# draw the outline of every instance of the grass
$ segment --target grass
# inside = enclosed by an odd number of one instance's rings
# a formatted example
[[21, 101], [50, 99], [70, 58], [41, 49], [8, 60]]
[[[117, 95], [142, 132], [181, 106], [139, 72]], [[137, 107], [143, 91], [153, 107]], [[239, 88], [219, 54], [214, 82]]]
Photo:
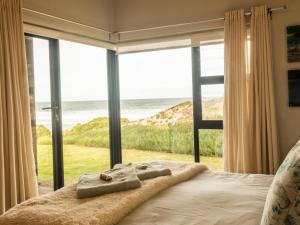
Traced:
[[[77, 181], [79, 176], [84, 173], [97, 172], [109, 169], [109, 151], [107, 148], [91, 147], [87, 147], [75, 145], [64, 145], [64, 167], [65, 183], [69, 184]], [[141, 150], [127, 149], [129, 150], [123, 150], [123, 162], [126, 163], [139, 161], [160, 159], [167, 160], [176, 160], [193, 162], [193, 155], [178, 154], [162, 152], [157, 152]], [[52, 158], [52, 149], [51, 145], [38, 145], [38, 165], [39, 173], [38, 175], [40, 184], [50, 185], [53, 176], [52, 167], [53, 169]], [[222, 171], [222, 159], [217, 157], [208, 157], [202, 156], [201, 159], [202, 163], [207, 164], [211, 170], [218, 171]]]
[[[159, 125], [128, 124], [128, 120], [122, 118], [122, 145], [124, 149], [136, 149], [157, 152], [163, 152], [177, 154], [186, 154], [193, 155], [194, 148], [193, 121], [182, 121], [175, 124]], [[63, 133], [64, 145], [77, 145], [86, 147], [109, 148], [109, 140], [108, 119], [104, 117], [100, 118], [96, 118], [84, 124], [78, 124]], [[200, 147], [202, 155], [213, 157], [213, 156], [220, 157], [222, 156], [223, 142], [223, 130], [201, 130], [200, 132]], [[49, 145], [51, 142], [51, 135], [49, 130], [43, 125], [38, 125], [37, 130], [38, 144], [43, 145]]]

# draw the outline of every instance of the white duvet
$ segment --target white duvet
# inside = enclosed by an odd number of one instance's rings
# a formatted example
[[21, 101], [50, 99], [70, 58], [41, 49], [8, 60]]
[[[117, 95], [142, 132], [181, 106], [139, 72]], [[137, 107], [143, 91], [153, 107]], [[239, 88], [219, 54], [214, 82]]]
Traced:
[[190, 180], [176, 185], [164, 191], [146, 202], [122, 220], [118, 225], [259, 225], [267, 193], [272, 181], [273, 176], [267, 175], [246, 175], [226, 173], [215, 173], [207, 171], [198, 175]]

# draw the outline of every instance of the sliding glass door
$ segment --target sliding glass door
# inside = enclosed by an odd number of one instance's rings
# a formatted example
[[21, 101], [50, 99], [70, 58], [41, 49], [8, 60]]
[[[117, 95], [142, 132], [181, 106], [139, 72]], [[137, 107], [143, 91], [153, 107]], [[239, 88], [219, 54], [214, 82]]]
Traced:
[[26, 35], [26, 47], [30, 88], [33, 147], [35, 155], [40, 194], [61, 188], [66, 184], [76, 182], [81, 174], [91, 172], [98, 172], [109, 168], [109, 135], [108, 124], [107, 91], [106, 50], [99, 48], [55, 39]]
[[61, 88], [62, 114], [62, 121], [64, 144], [64, 176], [66, 184], [76, 182], [81, 174], [86, 173], [98, 172], [109, 169], [109, 144], [107, 86], [107, 81], [106, 50], [101, 48], [81, 44], [67, 41], [59, 41], [60, 47]]
[[33, 147], [35, 155], [38, 180], [40, 192], [42, 194], [53, 190], [63, 186], [63, 180], [60, 176], [62, 169], [62, 154], [61, 136], [60, 125], [60, 118], [59, 85], [55, 84], [59, 81], [59, 69], [57, 65], [57, 55], [55, 54], [58, 42], [52, 39], [47, 39], [28, 36], [26, 38], [26, 48], [28, 71], [28, 76], [30, 91], [31, 121], [32, 125], [33, 143]]

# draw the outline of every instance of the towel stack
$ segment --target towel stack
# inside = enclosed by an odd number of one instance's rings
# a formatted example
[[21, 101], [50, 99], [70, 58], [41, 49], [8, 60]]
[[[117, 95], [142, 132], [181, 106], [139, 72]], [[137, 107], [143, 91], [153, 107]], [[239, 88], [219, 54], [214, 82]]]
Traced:
[[142, 184], [141, 181], [147, 179], [163, 176], [171, 175], [171, 170], [158, 162], [148, 162], [150, 163], [130, 164], [125, 165], [123, 164], [119, 164], [115, 165], [113, 169], [104, 172], [100, 174], [85, 174], [79, 177], [79, 181], [77, 185], [77, 197], [80, 198], [93, 197], [101, 195], [115, 192], [124, 191], [132, 189], [141, 187]]

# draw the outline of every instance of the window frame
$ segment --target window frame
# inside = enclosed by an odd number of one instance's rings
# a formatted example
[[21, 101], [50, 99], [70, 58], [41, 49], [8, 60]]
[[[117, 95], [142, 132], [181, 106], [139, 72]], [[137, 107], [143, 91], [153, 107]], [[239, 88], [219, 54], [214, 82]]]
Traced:
[[[200, 162], [200, 155], [201, 151], [200, 146], [199, 133], [202, 129], [206, 129], [223, 130], [223, 120], [203, 120], [202, 99], [202, 86], [209, 85], [224, 84], [224, 75], [205, 76], [201, 76], [201, 45], [196, 47], [192, 47], [192, 64], [193, 86], [193, 106], [194, 128], [194, 152], [195, 162]], [[212, 44], [219, 44], [224, 42], [218, 42]], [[206, 45], [211, 45], [210, 43]]]

